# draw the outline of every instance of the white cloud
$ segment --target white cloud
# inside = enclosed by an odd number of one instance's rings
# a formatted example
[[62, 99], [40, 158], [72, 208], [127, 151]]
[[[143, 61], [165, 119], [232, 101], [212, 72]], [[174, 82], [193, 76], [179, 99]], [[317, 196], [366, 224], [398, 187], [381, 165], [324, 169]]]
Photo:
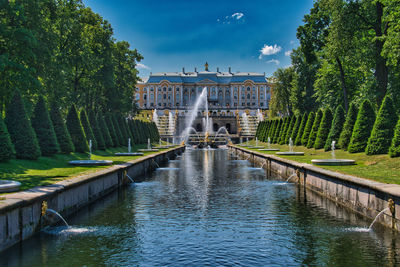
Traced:
[[263, 48], [260, 51], [261, 53], [259, 57], [261, 60], [262, 56], [274, 55], [280, 52], [282, 48], [279, 46], [275, 44], [272, 46], [268, 46], [270, 45], [265, 44]]
[[285, 51], [285, 56], [290, 56], [292, 52], [290, 49], [289, 51]]
[[242, 13], [238, 12], [231, 15], [232, 18], [237, 18], [235, 19], [239, 20], [245, 15]]
[[272, 60], [268, 60], [267, 63], [273, 63], [277, 65], [281, 64], [280, 63], [280, 61], [276, 59], [270, 59]]
[[150, 67], [145, 65], [141, 63], [137, 63], [137, 68], [139, 69], [143, 69], [150, 70], [151, 68]]

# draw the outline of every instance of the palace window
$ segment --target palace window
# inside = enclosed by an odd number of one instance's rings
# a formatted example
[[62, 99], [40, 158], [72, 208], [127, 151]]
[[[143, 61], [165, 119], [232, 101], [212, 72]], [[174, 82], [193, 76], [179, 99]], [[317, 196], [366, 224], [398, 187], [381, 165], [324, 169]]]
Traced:
[[136, 93], [136, 100], [139, 100], [140, 98], [140, 94], [138, 93]]
[[147, 95], [145, 93], [143, 96], [144, 101], [145, 100], [147, 100]]
[[161, 89], [162, 88], [158, 87], [158, 91], [161, 91]]
[[150, 103], [150, 106], [153, 107], [154, 105], [154, 103]]
[[163, 99], [166, 99], [167, 95], [165, 93], [163, 96]]
[[163, 91], [166, 92], [167, 88], [165, 87], [164, 86]]
[[247, 91], [250, 91], [250, 87], [247, 87]]
[[177, 87], [176, 90], [177, 91], [179, 92], [179, 87]]
[[247, 99], [250, 99], [250, 94], [247, 94]]
[[154, 89], [153, 86], [152, 88], [151, 86], [150, 91], [152, 91], [153, 93]]
[[169, 86], [168, 91], [172, 91], [172, 88], [170, 87]]
[[263, 106], [263, 102], [260, 102], [260, 106], [262, 107]]

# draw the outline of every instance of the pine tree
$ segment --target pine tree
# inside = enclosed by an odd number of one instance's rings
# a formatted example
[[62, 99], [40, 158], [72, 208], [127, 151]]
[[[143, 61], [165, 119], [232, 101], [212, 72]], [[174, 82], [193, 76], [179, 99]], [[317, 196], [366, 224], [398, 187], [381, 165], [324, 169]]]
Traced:
[[308, 117], [307, 113], [304, 113], [302, 117], [298, 132], [296, 138], [294, 142], [294, 145], [299, 146], [301, 145], [301, 141], [306, 125]]
[[50, 115], [53, 125], [57, 140], [58, 143], [60, 148], [60, 152], [68, 154], [69, 153], [74, 152], [75, 149], [70, 135], [68, 131], [67, 127], [61, 115], [61, 113], [56, 103], [51, 104], [51, 110]]
[[342, 149], [347, 150], [352, 134], [355, 122], [356, 122], [358, 111], [357, 107], [352, 103], [351, 103], [349, 107], [349, 108], [343, 128], [339, 138], [339, 147]]
[[100, 128], [97, 118], [94, 111], [92, 110], [90, 110], [88, 115], [89, 117], [89, 122], [92, 128], [92, 131], [95, 137], [97, 146], [97, 149], [104, 150], [106, 149], [105, 142], [103, 136], [103, 132]]
[[394, 133], [394, 129], [397, 121], [397, 117], [394, 111], [395, 110], [393, 104], [392, 100], [389, 96], [385, 96], [380, 108], [372, 130], [371, 135], [368, 140], [368, 143], [366, 149], [366, 155], [387, 154], [393, 138]]
[[332, 145], [332, 141], [335, 141], [337, 149], [341, 146], [337, 145], [340, 134], [341, 134], [345, 119], [345, 112], [342, 106], [340, 105], [336, 108], [334, 117], [332, 122], [332, 126], [330, 130], [329, 134], [324, 147], [324, 150], [327, 151], [331, 150]]
[[7, 105], [5, 122], [13, 144], [16, 152], [16, 157], [20, 159], [30, 159], [34, 160], [40, 157], [41, 153], [38, 141], [35, 133], [32, 127], [31, 122], [28, 117], [26, 111], [22, 98], [19, 92], [15, 90], [12, 100], [8, 106]]
[[97, 150], [97, 142], [90, 123], [86, 112], [85, 109], [82, 109], [80, 113], [80, 118], [82, 126], [84, 130], [85, 134], [88, 144], [90, 143], [90, 139], [92, 143], [92, 149], [93, 151]]
[[285, 134], [284, 144], [288, 144], [289, 142], [289, 140], [291, 136], [291, 134], [293, 130], [296, 119], [296, 116], [292, 116], [290, 120], [290, 121], [287, 132]]
[[69, 132], [73, 143], [75, 148], [75, 151], [80, 153], [84, 153], [89, 151], [88, 143], [86, 138], [85, 133], [78, 115], [78, 113], [75, 105], [72, 105], [67, 116], [66, 125], [67, 123], [67, 128]]
[[314, 112], [310, 112], [309, 116], [308, 116], [306, 125], [305, 126], [304, 131], [301, 138], [301, 145], [306, 146], [307, 146], [309, 138], [309, 136], [312, 130], [312, 128], [314, 121], [315, 117], [315, 113]]
[[315, 117], [311, 131], [309, 135], [309, 138], [307, 144], [307, 148], [311, 148], [314, 147], [315, 140], [317, 135], [320, 123], [322, 119], [323, 113], [321, 109], [319, 109]]
[[113, 141], [111, 136], [110, 133], [109, 129], [105, 121], [104, 115], [98, 114], [97, 119], [99, 123], [99, 126], [101, 130], [103, 138], [104, 138], [105, 146], [108, 148], [114, 147]]
[[115, 131], [114, 123], [111, 114], [107, 114], [105, 117], [105, 121], [107, 126], [113, 143], [113, 147], [119, 147], [120, 145], [118, 137]]
[[400, 155], [400, 117], [399, 120], [397, 122], [394, 133], [394, 136], [391, 143], [391, 147], [389, 149], [389, 156], [392, 157], [399, 157]]
[[11, 140], [9, 133], [5, 124], [1, 116], [0, 117], [0, 162], [8, 161], [10, 159], [14, 157], [15, 151], [13, 146]]
[[35, 107], [31, 121], [38, 140], [41, 152], [43, 156], [50, 156], [59, 152], [60, 150], [59, 146], [51, 119], [49, 113], [48, 108], [43, 96], [39, 96], [39, 99]]
[[294, 143], [296, 139], [298, 134], [301, 122], [302, 121], [302, 117], [300, 115], [296, 117], [296, 121], [293, 128], [291, 135], [292, 140]]
[[347, 150], [351, 153], [364, 152], [372, 130], [375, 119], [375, 114], [371, 104], [369, 100], [365, 100], [362, 104], [357, 116], [357, 119], [355, 123], [351, 139]]

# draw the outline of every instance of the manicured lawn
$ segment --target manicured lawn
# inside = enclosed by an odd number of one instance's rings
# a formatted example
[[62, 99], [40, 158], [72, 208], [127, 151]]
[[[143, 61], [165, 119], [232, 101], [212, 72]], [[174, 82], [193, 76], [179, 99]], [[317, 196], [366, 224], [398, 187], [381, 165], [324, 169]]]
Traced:
[[[73, 153], [68, 155], [59, 154], [52, 157], [41, 157], [37, 160], [26, 160], [14, 159], [4, 163], [0, 163], [0, 179], [9, 179], [21, 182], [21, 190], [25, 190], [36, 186], [53, 184], [58, 181], [69, 179], [76, 176], [97, 171], [97, 170], [107, 168], [107, 166], [81, 167], [72, 166], [67, 163], [72, 160], [84, 159], [88, 159], [88, 154]], [[119, 152], [128, 152], [126, 147], [121, 148], [115, 148], [104, 151], [99, 150], [94, 152], [92, 155], [92, 159], [97, 160], [110, 160], [114, 161], [114, 164], [118, 164], [139, 158], [142, 156], [126, 156], [120, 157], [114, 156], [114, 153]], [[146, 148], [148, 145], [135, 145], [132, 150], [136, 151], [141, 148]], [[158, 152], [145, 152], [144, 155], [152, 154]]]
[[[350, 166], [317, 166], [319, 167], [334, 171], [359, 177], [373, 180], [384, 183], [396, 184], [400, 184], [400, 157], [396, 158], [391, 158], [387, 155], [379, 155], [369, 156], [364, 153], [357, 153], [351, 154], [342, 150], [336, 150], [335, 153], [337, 159], [352, 159], [356, 161], [356, 165]], [[332, 158], [331, 151], [326, 152], [322, 149], [318, 150], [312, 149], [308, 149], [302, 146], [295, 146], [294, 151], [304, 152], [305, 156], [285, 156], [279, 155], [279, 157], [290, 159], [299, 162], [311, 164], [311, 159], [327, 159]], [[271, 144], [271, 148], [278, 148], [282, 151], [289, 151], [289, 145], [281, 145]], [[248, 149], [267, 154], [275, 154], [275, 152], [269, 152], [248, 148]], [[265, 143], [259, 142], [259, 145], [266, 146], [268, 145]], [[250, 141], [250, 145], [255, 145], [255, 141]]]

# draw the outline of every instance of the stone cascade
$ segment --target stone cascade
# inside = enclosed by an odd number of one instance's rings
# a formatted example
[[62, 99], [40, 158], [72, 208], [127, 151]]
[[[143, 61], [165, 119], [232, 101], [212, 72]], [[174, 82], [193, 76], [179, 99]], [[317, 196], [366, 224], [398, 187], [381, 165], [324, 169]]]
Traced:
[[161, 137], [173, 137], [176, 131], [176, 116], [162, 115], [163, 116], [158, 116], [158, 121], [156, 124], [159, 131]]
[[248, 116], [237, 116], [238, 123], [239, 127], [241, 130], [239, 134], [244, 137], [250, 137], [250, 138], [255, 136], [259, 121], [258, 117], [256, 116], [246, 115]]

